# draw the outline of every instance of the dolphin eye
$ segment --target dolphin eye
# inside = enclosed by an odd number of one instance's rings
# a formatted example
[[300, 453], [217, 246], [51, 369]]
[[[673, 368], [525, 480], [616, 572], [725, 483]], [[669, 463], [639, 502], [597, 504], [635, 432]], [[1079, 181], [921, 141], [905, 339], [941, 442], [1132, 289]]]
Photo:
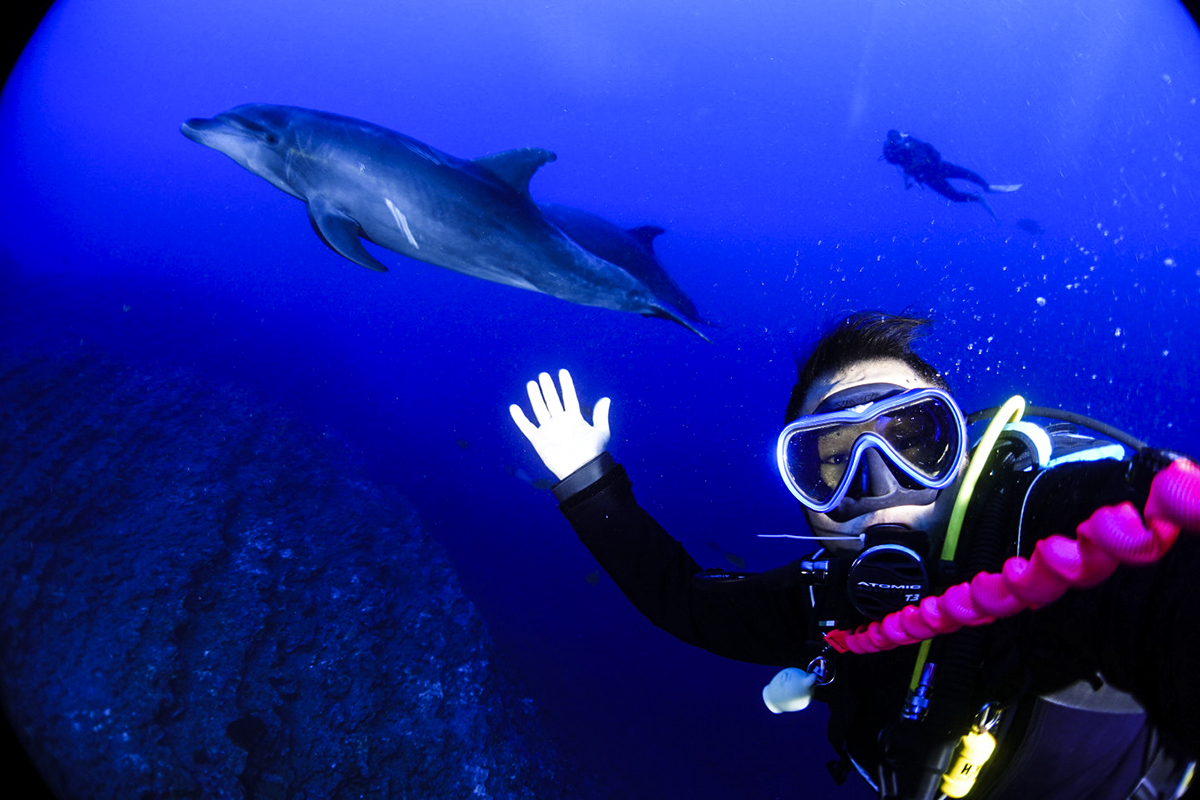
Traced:
[[269, 145], [275, 145], [279, 143], [279, 137], [272, 133], [267, 133], [265, 137], [266, 141]]

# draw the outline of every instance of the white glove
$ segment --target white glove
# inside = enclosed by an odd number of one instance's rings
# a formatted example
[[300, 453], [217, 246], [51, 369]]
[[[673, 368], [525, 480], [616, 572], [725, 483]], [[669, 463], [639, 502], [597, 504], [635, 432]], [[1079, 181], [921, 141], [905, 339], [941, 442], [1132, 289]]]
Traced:
[[552, 378], [547, 372], [540, 373], [538, 382], [530, 381], [526, 387], [537, 426], [533, 424], [517, 404], [510, 405], [509, 411], [516, 425], [530, 442], [545, 465], [560, 481], [604, 451], [610, 438], [608, 416], [611, 400], [605, 396], [594, 405], [594, 425], [584, 420], [572, 379], [568, 371], [564, 369], [558, 372], [563, 394], [561, 403]]

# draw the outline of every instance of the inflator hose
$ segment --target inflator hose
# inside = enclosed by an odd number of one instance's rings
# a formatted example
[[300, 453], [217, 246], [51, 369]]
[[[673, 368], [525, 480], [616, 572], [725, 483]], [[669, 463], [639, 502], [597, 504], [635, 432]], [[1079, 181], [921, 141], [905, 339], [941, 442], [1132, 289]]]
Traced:
[[[963, 731], [967, 730], [978, 710], [976, 699], [976, 681], [985, 646], [985, 631], [981, 628], [967, 628], [947, 637], [936, 657], [938, 689], [921, 724], [901, 722], [885, 734], [885, 751], [891, 756], [889, 766], [897, 772], [895, 779], [904, 796], [924, 800], [931, 800], [939, 795], [942, 775], [949, 766], [954, 747]], [[1014, 505], [1011, 487], [1002, 487], [989, 496], [974, 525], [971, 540], [961, 543], [970, 545], [966, 566], [968, 575], [998, 569], [1004, 556], [1004, 535]]]
[[940, 596], [931, 596], [854, 631], [835, 630], [825, 635], [826, 641], [840, 652], [870, 653], [916, 643], [969, 626], [988, 624], [996, 619], [1053, 603], [1071, 587], [1086, 588], [1105, 581], [1121, 563], [1144, 564], [1159, 560], [1173, 544], [1181, 530], [1200, 532], [1200, 466], [1180, 457], [1154, 477], [1144, 511], [1145, 523], [1132, 503], [1101, 507], [1076, 528], [1076, 540], [1056, 534], [1038, 542], [1030, 559], [1015, 555], [1006, 561], [1000, 573], [981, 572], [968, 583], [956, 584]]
[[[968, 718], [978, 709], [970, 706], [974, 693], [974, 684], [982, 657], [984, 643], [982, 630], [960, 631], [959, 636], [950, 639], [939, 660], [937, 669], [938, 699], [929, 706], [927, 720], [950, 731], [962, 723], [965, 714]], [[1004, 552], [1000, 541], [1011, 509], [1009, 491], [998, 491], [990, 497], [981, 512], [972, 540], [967, 565], [969, 576], [1001, 568]]]

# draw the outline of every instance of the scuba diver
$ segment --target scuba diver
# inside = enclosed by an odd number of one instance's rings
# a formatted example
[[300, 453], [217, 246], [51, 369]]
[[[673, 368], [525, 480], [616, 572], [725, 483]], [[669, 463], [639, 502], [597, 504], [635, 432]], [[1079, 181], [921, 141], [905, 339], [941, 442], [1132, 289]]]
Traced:
[[[782, 482], [799, 501], [808, 525], [819, 551], [765, 573], [705, 570], [635, 501], [629, 477], [608, 451], [610, 399], [595, 403], [592, 424], [584, 420], [570, 374], [560, 370], [561, 395], [548, 373], [526, 386], [535, 419], [513, 404], [512, 419], [559, 481], [553, 488], [564, 517], [627, 598], [654, 624], [683, 641], [724, 657], [784, 669], [762, 691], [772, 712], [800, 710], [815, 698], [829, 706], [828, 736], [838, 756], [829, 769], [838, 784], [854, 769], [886, 800], [923, 800], [969, 796], [974, 800], [1153, 800], [1180, 796], [1187, 788], [1200, 748], [1200, 630], [1194, 619], [1200, 588], [1200, 468], [1174, 453], [1154, 449], [1101, 423], [1048, 409], [1029, 408], [1029, 415], [1069, 417], [1100, 435], [1055, 420], [1043, 426], [1022, 418], [1020, 397], [1005, 403], [973, 451], [968, 447], [968, 425], [941, 375], [912, 347], [926, 320], [871, 313], [852, 314], [828, 331], [799, 368], [775, 451]], [[1146, 530], [1167, 531], [1159, 549], [1129, 543]]]
[[906, 191], [915, 183], [928, 186], [953, 202], [977, 202], [998, 222], [997, 216], [981, 194], [959, 191], [948, 182], [952, 179], [962, 179], [978, 185], [986, 192], [1014, 192], [1023, 184], [999, 185], [989, 184], [977, 173], [943, 160], [937, 150], [931, 145], [908, 134], [889, 129], [881, 158], [902, 168]]

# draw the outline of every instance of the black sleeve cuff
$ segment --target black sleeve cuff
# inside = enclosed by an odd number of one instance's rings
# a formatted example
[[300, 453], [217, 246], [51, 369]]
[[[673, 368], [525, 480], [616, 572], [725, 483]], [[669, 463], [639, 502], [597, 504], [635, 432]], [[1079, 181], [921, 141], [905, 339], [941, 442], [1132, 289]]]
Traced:
[[616, 462], [608, 452], [604, 451], [553, 486], [552, 490], [560, 504], [568, 498], [591, 485], [606, 475], [616, 467]]

